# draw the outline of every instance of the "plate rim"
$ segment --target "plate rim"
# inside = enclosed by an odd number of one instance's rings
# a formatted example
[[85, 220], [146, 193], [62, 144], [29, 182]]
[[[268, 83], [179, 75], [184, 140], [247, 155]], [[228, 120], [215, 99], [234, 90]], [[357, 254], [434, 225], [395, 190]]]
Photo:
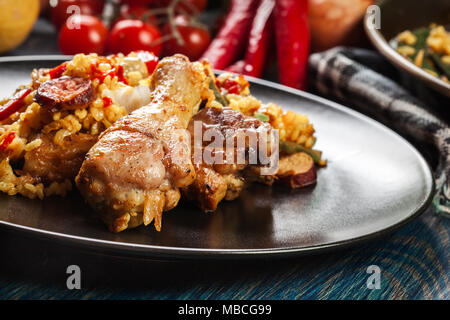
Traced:
[[[430, 190], [426, 198], [418, 205], [416, 209], [405, 218], [393, 224], [386, 228], [357, 237], [329, 243], [305, 247], [293, 246], [282, 248], [242, 249], [217, 249], [173, 247], [121, 242], [78, 236], [31, 227], [0, 220], [0, 225], [14, 231], [23, 232], [52, 240], [84, 247], [89, 246], [89, 250], [120, 253], [121, 256], [132, 256], [175, 259], [173, 260], [200, 258], [205, 259], [256, 258], [279, 257], [287, 257], [324, 252], [332, 249], [345, 248], [352, 245], [369, 241], [392, 233], [415, 219], [428, 209], [432, 201], [435, 188], [435, 179], [428, 163], [421, 154], [411, 143], [396, 132], [378, 121], [352, 109], [338, 103], [316, 95], [262, 79], [246, 76], [249, 82], [264, 86], [299, 96], [306, 99], [315, 101], [355, 117], [361, 120], [366, 121], [390, 134], [395, 136], [408, 146], [420, 162], [425, 172], [431, 180]], [[71, 58], [73, 56], [61, 55], [31, 55], [25, 56], [0, 57], [0, 63], [30, 61], [41, 61], [58, 60], [63, 61]]]

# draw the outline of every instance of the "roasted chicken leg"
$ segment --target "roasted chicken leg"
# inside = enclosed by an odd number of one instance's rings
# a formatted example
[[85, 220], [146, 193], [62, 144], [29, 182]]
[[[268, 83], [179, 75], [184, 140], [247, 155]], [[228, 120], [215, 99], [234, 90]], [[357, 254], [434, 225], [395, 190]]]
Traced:
[[162, 213], [175, 207], [180, 199], [179, 188], [189, 186], [196, 178], [194, 167], [191, 161], [190, 136], [186, 128], [202, 102], [214, 100], [214, 96], [209, 87], [209, 79], [204, 70], [204, 66], [199, 62], [192, 63], [181, 54], [162, 59], [153, 73], [150, 86], [151, 94], [151, 102], [121, 119], [101, 134], [98, 141], [89, 151], [76, 179], [77, 187], [90, 205], [99, 212], [102, 219], [112, 232], [117, 232], [143, 224], [147, 225], [154, 221], [155, 229], [160, 230]]

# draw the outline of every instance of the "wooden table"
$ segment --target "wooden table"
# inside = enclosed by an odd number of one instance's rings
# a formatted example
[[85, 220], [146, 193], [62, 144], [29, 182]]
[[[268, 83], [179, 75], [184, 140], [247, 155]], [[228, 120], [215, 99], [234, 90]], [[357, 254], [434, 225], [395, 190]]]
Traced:
[[[436, 217], [428, 211], [421, 217], [388, 237], [357, 246], [351, 249], [291, 259], [244, 261], [160, 261], [142, 260], [94, 254], [89, 252], [89, 248], [81, 249], [28, 237], [20, 233], [12, 233], [0, 228], [0, 297], [4, 299], [449, 299], [449, 219]], [[66, 267], [75, 264], [81, 268], [81, 290], [68, 290], [66, 286]], [[366, 268], [376, 264], [381, 270], [380, 289], [368, 289], [366, 283], [369, 275]]]

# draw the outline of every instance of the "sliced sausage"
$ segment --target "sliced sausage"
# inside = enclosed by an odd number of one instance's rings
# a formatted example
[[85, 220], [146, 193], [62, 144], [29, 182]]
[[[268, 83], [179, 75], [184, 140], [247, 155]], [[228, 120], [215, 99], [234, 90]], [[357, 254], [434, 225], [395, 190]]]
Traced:
[[86, 78], [64, 76], [62, 77], [47, 81], [40, 85], [34, 97], [35, 101], [42, 106], [49, 108], [53, 111], [57, 111], [66, 109], [76, 109], [86, 105], [93, 101], [94, 97], [94, 91], [91, 80]]

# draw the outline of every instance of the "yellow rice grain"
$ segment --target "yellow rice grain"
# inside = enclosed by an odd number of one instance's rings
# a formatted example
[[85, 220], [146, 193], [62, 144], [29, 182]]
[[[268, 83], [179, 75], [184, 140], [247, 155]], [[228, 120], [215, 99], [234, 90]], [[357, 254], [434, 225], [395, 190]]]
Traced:
[[413, 45], [416, 43], [417, 39], [417, 38], [411, 31], [407, 30], [401, 33], [397, 36], [397, 40], [405, 43], [408, 45]]
[[134, 86], [139, 85], [139, 81], [143, 78], [142, 74], [138, 71], [132, 71], [127, 74], [127, 78], [129, 85]]
[[64, 141], [64, 138], [72, 134], [71, 132], [65, 129], [61, 129], [57, 131], [53, 139], [53, 142], [58, 145], [62, 146]]
[[53, 195], [65, 196], [69, 190], [70, 191], [72, 188], [72, 183], [68, 180], [67, 179], [63, 182], [57, 182], [55, 181], [50, 184], [47, 188], [45, 188], [44, 192], [46, 197]]
[[38, 138], [39, 139], [34, 139], [34, 140], [28, 143], [24, 146], [24, 151], [30, 151], [38, 147], [42, 144], [42, 140]]
[[88, 112], [86, 109], [76, 109], [74, 113], [78, 118], [78, 119], [82, 120], [87, 116]]

